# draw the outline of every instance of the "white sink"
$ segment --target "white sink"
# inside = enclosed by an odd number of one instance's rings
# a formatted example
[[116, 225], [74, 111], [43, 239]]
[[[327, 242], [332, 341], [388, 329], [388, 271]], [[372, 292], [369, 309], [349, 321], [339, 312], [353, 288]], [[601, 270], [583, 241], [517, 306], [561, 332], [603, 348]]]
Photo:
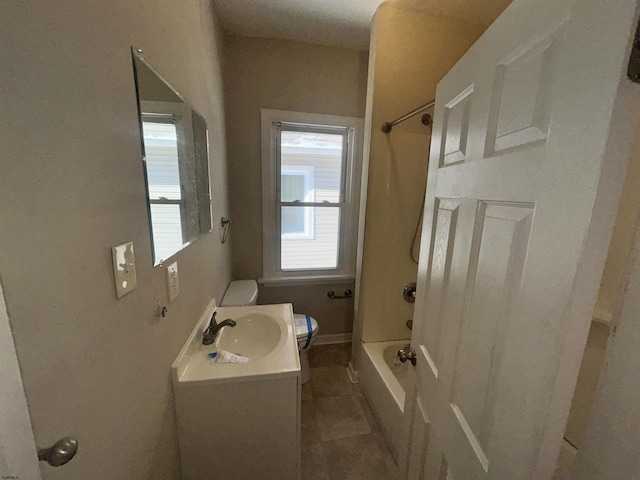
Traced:
[[[278, 377], [300, 375], [300, 366], [291, 304], [269, 305], [238, 307], [217, 307], [212, 299], [172, 366], [172, 375], [175, 388], [203, 382], [208, 383], [241, 381], [271, 375]], [[214, 311], [216, 311], [218, 323], [230, 318], [236, 322], [236, 327], [225, 326], [221, 329], [213, 345], [202, 345], [202, 336]], [[248, 358], [246, 363], [215, 363], [210, 354], [221, 349]]]
[[[264, 312], [250, 312], [232, 318], [236, 323], [235, 327], [226, 326], [222, 328], [215, 343], [218, 349], [222, 349], [241, 356], [248, 357], [250, 361], [260, 360], [278, 351], [287, 336], [287, 325], [282, 319], [270, 313]], [[224, 319], [218, 316], [218, 321]]]

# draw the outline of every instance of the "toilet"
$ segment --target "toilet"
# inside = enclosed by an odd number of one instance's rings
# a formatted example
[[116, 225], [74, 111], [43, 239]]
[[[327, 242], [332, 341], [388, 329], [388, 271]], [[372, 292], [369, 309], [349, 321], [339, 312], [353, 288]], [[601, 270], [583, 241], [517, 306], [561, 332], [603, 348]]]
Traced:
[[308, 352], [312, 345], [318, 330], [318, 323], [313, 317], [303, 314], [294, 314], [294, 321], [296, 329], [296, 333], [300, 357], [301, 371], [301, 383], [304, 384], [309, 380], [311, 375], [308, 357]]
[[241, 280], [239, 281], [231, 281], [220, 304], [221, 307], [234, 306], [238, 306], [257, 305], [258, 288], [256, 280]]
[[[301, 381], [304, 385], [310, 378], [310, 369], [308, 357], [308, 352], [312, 345], [318, 331], [318, 323], [313, 317], [303, 314], [294, 314], [294, 320], [300, 357], [301, 371]], [[220, 306], [224, 307], [231, 306], [257, 305], [258, 287], [256, 280], [240, 280], [230, 282], [221, 302]]]

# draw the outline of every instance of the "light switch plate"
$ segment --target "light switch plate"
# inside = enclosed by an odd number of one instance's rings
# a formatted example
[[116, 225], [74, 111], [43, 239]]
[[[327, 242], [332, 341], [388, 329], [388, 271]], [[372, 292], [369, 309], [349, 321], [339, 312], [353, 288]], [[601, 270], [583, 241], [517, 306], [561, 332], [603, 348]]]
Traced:
[[137, 283], [133, 245], [132, 241], [116, 246], [112, 247], [112, 257], [117, 298], [121, 298], [135, 288]]
[[174, 262], [166, 267], [166, 273], [167, 289], [169, 302], [173, 301], [177, 297], [179, 293], [179, 286], [178, 269], [177, 262]]

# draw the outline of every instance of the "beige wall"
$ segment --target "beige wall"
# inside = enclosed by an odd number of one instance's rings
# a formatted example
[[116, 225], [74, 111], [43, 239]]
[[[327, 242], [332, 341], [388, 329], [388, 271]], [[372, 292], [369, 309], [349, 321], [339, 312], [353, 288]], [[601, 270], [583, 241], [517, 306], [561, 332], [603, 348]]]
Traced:
[[631, 478], [638, 473], [640, 410], [638, 406], [638, 388], [635, 378], [640, 367], [640, 355], [638, 355], [640, 306], [638, 300], [640, 296], [640, 231], [639, 227], [640, 197], [640, 124], [636, 125], [635, 140], [626, 173], [626, 177], [596, 305], [595, 315], [611, 321], [604, 359], [599, 358], [601, 364], [593, 365], [588, 364], [594, 353], [587, 344], [575, 396], [580, 394], [581, 381], [594, 373], [584, 370], [590, 367], [597, 370], [592, 385], [591, 397], [586, 400], [574, 397], [568, 427], [572, 427], [571, 420], [576, 417], [583, 421], [580, 448], [573, 464], [573, 478], [586, 478], [596, 480], [603, 480], [611, 478]]
[[[164, 270], [152, 265], [130, 45], [144, 49], [145, 56], [209, 122], [213, 217], [227, 216], [225, 146], [218, 32], [208, 0], [116, 0], [107, 2], [70, 0], [39, 2], [4, 1], [0, 20], [2, 63], [0, 74], [2, 173], [0, 177], [0, 270], [37, 443], [44, 448], [66, 434], [75, 436], [81, 444], [76, 459], [62, 468], [43, 467], [45, 479], [179, 479], [179, 465], [169, 367], [211, 296], [221, 297], [230, 276], [229, 245], [221, 245], [215, 231], [177, 255], [181, 293], [173, 303], [167, 304]], [[110, 247], [126, 241], [134, 241], [138, 288], [120, 300], [115, 298]], [[168, 305], [168, 316], [160, 319], [156, 313], [161, 305]]]
[[[637, 187], [640, 183], [640, 161], [631, 161], [627, 169], [627, 174], [619, 206], [611, 242], [600, 287], [595, 309], [594, 316], [608, 322], [614, 314], [619, 302], [621, 290], [625, 282], [624, 276], [628, 263], [637, 220], [640, 209], [640, 192]], [[640, 145], [636, 145], [635, 158], [640, 158]], [[640, 126], [636, 137], [640, 139]]]
[[[417, 267], [410, 259], [410, 249], [424, 194], [431, 129], [422, 125], [419, 115], [395, 127], [390, 134], [381, 133], [380, 126], [433, 99], [437, 83], [482, 33], [485, 27], [468, 25], [462, 21], [386, 3], [378, 8], [374, 18], [375, 31], [372, 37], [371, 55], [375, 56], [374, 67], [369, 72], [369, 88], [372, 92], [371, 108], [367, 109], [367, 121], [371, 120], [369, 167], [363, 254], [360, 280], [357, 328], [363, 341], [379, 341], [409, 338], [410, 332], [404, 323], [413, 316], [413, 305], [403, 301], [402, 290], [407, 283], [416, 281]], [[365, 132], [365, 151], [367, 147], [367, 132]]]
[[[322, 114], [363, 117], [366, 91], [367, 52], [279, 40], [229, 36], [225, 40], [226, 69], [225, 74], [229, 168], [229, 192], [231, 209], [233, 249], [233, 279], [256, 278], [262, 277], [262, 194], [260, 130], [260, 108]], [[296, 312], [311, 314], [318, 320], [322, 334], [346, 333], [352, 330], [353, 300], [331, 301], [325, 296], [328, 289], [340, 292], [353, 287], [353, 283], [287, 287], [260, 287], [259, 303], [292, 302]]]

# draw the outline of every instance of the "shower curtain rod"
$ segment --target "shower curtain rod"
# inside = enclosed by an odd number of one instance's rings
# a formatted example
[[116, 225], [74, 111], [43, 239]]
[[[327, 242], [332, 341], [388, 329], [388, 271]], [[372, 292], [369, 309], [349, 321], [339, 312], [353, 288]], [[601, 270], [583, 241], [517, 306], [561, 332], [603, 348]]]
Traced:
[[[387, 133], [391, 132], [393, 126], [402, 122], [434, 106], [436, 100], [433, 100], [394, 120], [390, 122], [384, 122], [381, 128], [382, 132]], [[428, 126], [431, 122], [431, 117], [427, 115], [428, 119], [423, 116], [422, 123]]]

